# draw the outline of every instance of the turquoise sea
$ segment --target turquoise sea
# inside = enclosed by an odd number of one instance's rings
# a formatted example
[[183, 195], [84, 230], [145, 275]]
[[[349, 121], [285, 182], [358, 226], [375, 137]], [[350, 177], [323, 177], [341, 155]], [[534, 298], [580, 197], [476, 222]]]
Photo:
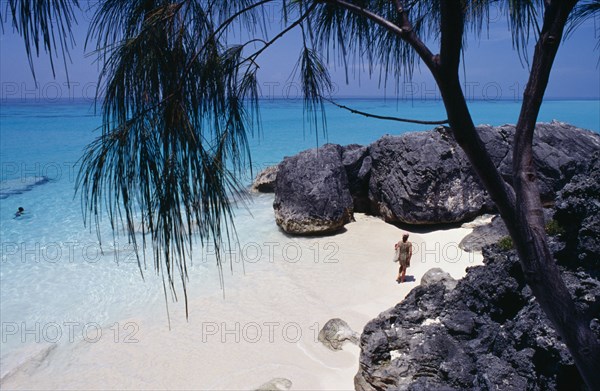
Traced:
[[[159, 317], [164, 316], [164, 299], [160, 278], [149, 269], [142, 280], [132, 251], [124, 236], [116, 235], [114, 242], [107, 219], [101, 230], [106, 241], [100, 249], [95, 232], [84, 226], [80, 201], [73, 192], [79, 159], [85, 146], [97, 136], [100, 119], [90, 101], [34, 102], [17, 102], [3, 101], [0, 107], [0, 317], [2, 336], [0, 355], [0, 376], [6, 375], [34, 355], [39, 344], [66, 344], [74, 337], [88, 334], [89, 328], [104, 327], [142, 312], [157, 311]], [[302, 101], [298, 100], [266, 100], [261, 103], [262, 129], [251, 138], [252, 166], [241, 180], [249, 186], [253, 175], [267, 166], [278, 163], [283, 157], [328, 142], [343, 144], [369, 144], [383, 135], [425, 130], [432, 127], [369, 119], [329, 106], [327, 113], [328, 127], [326, 135], [310, 129], [303, 119]], [[364, 111], [384, 115], [430, 120], [445, 119], [441, 101], [404, 101], [373, 99], [346, 99], [339, 103]], [[272, 195], [253, 195], [248, 209], [240, 208], [236, 216], [236, 226], [240, 242], [260, 242], [277, 230], [272, 213]], [[600, 133], [600, 100], [579, 101], [545, 101], [538, 121], [547, 122], [555, 119]], [[516, 122], [520, 107], [517, 101], [472, 101], [470, 105], [475, 123], [497, 125]], [[195, 266], [190, 269], [190, 295], [212, 294], [220, 289], [218, 281], [207, 281], [206, 274], [215, 267], [211, 249], [200, 249], [193, 260]], [[25, 215], [17, 220], [13, 216], [18, 207], [25, 207]]]

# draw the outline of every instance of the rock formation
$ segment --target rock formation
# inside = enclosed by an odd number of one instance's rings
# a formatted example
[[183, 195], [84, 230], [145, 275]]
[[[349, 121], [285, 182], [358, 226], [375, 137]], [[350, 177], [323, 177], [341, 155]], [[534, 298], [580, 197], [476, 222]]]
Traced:
[[[277, 223], [289, 234], [318, 234], [334, 232], [351, 220], [353, 211], [365, 212], [381, 216], [390, 223], [427, 224], [458, 223], [468, 221], [484, 213], [494, 212], [495, 207], [448, 128], [440, 127], [430, 131], [409, 133], [398, 136], [385, 136], [367, 147], [356, 145], [347, 146], [327, 145], [317, 150], [305, 151], [280, 163], [275, 189], [276, 197], [274, 205]], [[600, 150], [600, 135], [559, 122], [538, 124], [535, 131], [534, 154], [543, 201], [551, 204], [557, 192], [578, 172], [587, 167], [591, 155]], [[480, 126], [478, 130], [503, 177], [510, 182], [512, 161], [511, 146], [515, 126], [505, 125], [500, 127]]]
[[352, 220], [353, 202], [350, 192], [347, 175], [342, 160], [343, 149], [340, 145], [327, 144], [320, 148], [306, 151], [292, 157], [285, 158], [279, 165], [275, 189], [275, 197], [274, 206], [276, 222], [285, 232], [293, 234], [319, 234], [335, 232]]
[[[361, 336], [360, 368], [355, 378], [355, 387], [359, 390], [462, 390], [583, 390], [583, 383], [566, 347], [559, 338], [525, 282], [515, 250], [502, 250], [497, 244], [483, 248], [485, 266], [470, 267], [466, 276], [457, 282], [454, 289], [429, 277], [427, 283], [412, 290], [404, 301], [383, 313], [366, 325]], [[600, 336], [600, 203], [600, 153], [591, 160], [589, 171], [575, 176], [560, 193], [557, 199], [554, 217], [561, 227], [559, 234], [550, 238], [550, 245], [559, 263], [566, 284], [574, 299], [576, 305], [591, 317], [590, 328]]]

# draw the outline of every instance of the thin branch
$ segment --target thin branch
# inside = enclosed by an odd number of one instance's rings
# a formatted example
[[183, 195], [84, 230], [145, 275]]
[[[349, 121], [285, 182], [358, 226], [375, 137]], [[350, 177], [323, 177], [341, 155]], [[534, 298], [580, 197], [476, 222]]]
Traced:
[[449, 123], [447, 119], [439, 121], [432, 121], [409, 119], [404, 118], [389, 116], [383, 116], [375, 114], [365, 112], [348, 107], [340, 104], [330, 99], [324, 98], [323, 99], [332, 104], [340, 108], [348, 111], [354, 114], [356, 114], [371, 118], [401, 122], [428, 125], [444, 125]]
[[264, 46], [260, 49], [248, 57], [244, 62], [249, 60], [253, 61], [263, 52], [269, 47], [286, 34], [294, 28], [301, 24], [317, 6], [317, 3], [313, 3], [307, 10], [304, 14], [303, 14], [293, 23], [289, 26], [283, 30], [272, 39], [270, 41], [266, 42]]
[[347, 9], [358, 14], [366, 17], [372, 21], [376, 23], [390, 31], [395, 32], [398, 36], [403, 34], [402, 28], [393, 23], [381, 16], [368, 10], [363, 7], [341, 0], [322, 0], [323, 2], [335, 4]]
[[433, 53], [414, 31], [413, 26], [408, 17], [408, 15], [400, 0], [395, 0], [397, 10], [402, 21], [402, 25], [401, 27], [403, 31], [402, 39], [412, 47], [434, 75], [436, 74], [438, 65], [436, 62], [436, 57]]

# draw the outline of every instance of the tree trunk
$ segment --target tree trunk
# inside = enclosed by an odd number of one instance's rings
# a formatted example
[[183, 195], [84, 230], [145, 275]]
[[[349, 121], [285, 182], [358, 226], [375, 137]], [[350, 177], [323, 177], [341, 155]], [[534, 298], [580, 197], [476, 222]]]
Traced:
[[533, 132], [554, 59], [557, 52], [567, 18], [576, 1], [547, 4], [542, 32], [536, 47], [529, 81], [526, 89], [513, 147], [513, 177], [515, 185], [515, 193], [506, 185], [492, 161], [473, 124], [460, 84], [457, 65], [462, 41], [462, 12], [459, 1], [441, 1], [442, 23], [441, 55], [432, 71], [440, 89], [451, 127], [458, 143], [465, 152], [488, 192], [496, 204], [516, 246], [526, 280], [536, 298], [558, 333], [563, 339], [573, 357], [582, 377], [590, 389], [600, 390], [600, 343], [589, 326], [590, 319], [578, 311], [564, 282], [547, 244], [543, 218], [543, 213], [533, 160], [532, 144]]
[[542, 31], [536, 45], [529, 80], [525, 90], [521, 112], [518, 120], [513, 148], [513, 178], [516, 195], [518, 240], [515, 240], [525, 277], [540, 305], [564, 340], [586, 384], [593, 390], [600, 390], [600, 342], [589, 326], [591, 318], [577, 311], [570, 294], [562, 279], [557, 265], [548, 247], [544, 228], [543, 211], [533, 159], [532, 142], [536, 122], [555, 57], [557, 53], [567, 19], [576, 1], [553, 2], [546, 9]]

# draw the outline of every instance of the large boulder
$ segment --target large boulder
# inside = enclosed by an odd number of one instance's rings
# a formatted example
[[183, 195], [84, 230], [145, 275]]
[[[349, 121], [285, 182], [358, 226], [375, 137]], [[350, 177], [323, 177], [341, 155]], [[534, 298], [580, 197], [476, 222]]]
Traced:
[[[554, 121], [550, 123], [537, 123], [534, 133], [533, 146], [533, 155], [538, 177], [538, 182], [542, 199], [551, 204], [556, 197], [556, 193], [564, 187], [576, 173], [586, 171], [589, 164], [589, 159], [595, 152], [600, 151], [600, 135], [562, 122]], [[510, 183], [512, 175], [512, 144], [516, 128], [512, 125], [505, 125], [499, 127], [479, 126], [478, 131], [502, 176]]]
[[339, 230], [353, 219], [353, 202], [345, 169], [342, 160], [343, 149], [340, 145], [327, 144], [322, 147], [305, 151], [292, 157], [285, 158], [279, 165], [275, 190], [275, 200], [273, 205], [275, 213], [276, 223], [287, 233], [303, 235], [332, 233]]
[[[440, 127], [432, 131], [410, 133], [399, 136], [385, 136], [371, 145], [369, 151], [372, 162], [372, 169], [370, 174], [369, 193], [373, 211], [391, 223], [427, 224], [456, 223], [470, 220], [484, 213], [495, 211], [495, 207], [463, 152], [454, 139], [452, 132], [447, 128]], [[536, 124], [533, 149], [542, 200], [547, 203], [552, 203], [557, 193], [576, 173], [586, 169], [591, 155], [600, 150], [600, 135], [560, 122]], [[476, 129], [503, 178], [510, 183], [512, 176], [512, 143], [515, 131], [513, 124], [495, 127], [483, 125]]]
[[470, 220], [482, 214], [493, 211], [494, 206], [471, 167], [466, 157], [455, 141], [449, 129], [440, 127], [433, 131], [408, 133], [401, 136], [385, 136], [371, 145], [369, 149], [372, 162], [369, 190], [373, 210], [387, 221], [392, 223], [429, 224], [454, 223]]

